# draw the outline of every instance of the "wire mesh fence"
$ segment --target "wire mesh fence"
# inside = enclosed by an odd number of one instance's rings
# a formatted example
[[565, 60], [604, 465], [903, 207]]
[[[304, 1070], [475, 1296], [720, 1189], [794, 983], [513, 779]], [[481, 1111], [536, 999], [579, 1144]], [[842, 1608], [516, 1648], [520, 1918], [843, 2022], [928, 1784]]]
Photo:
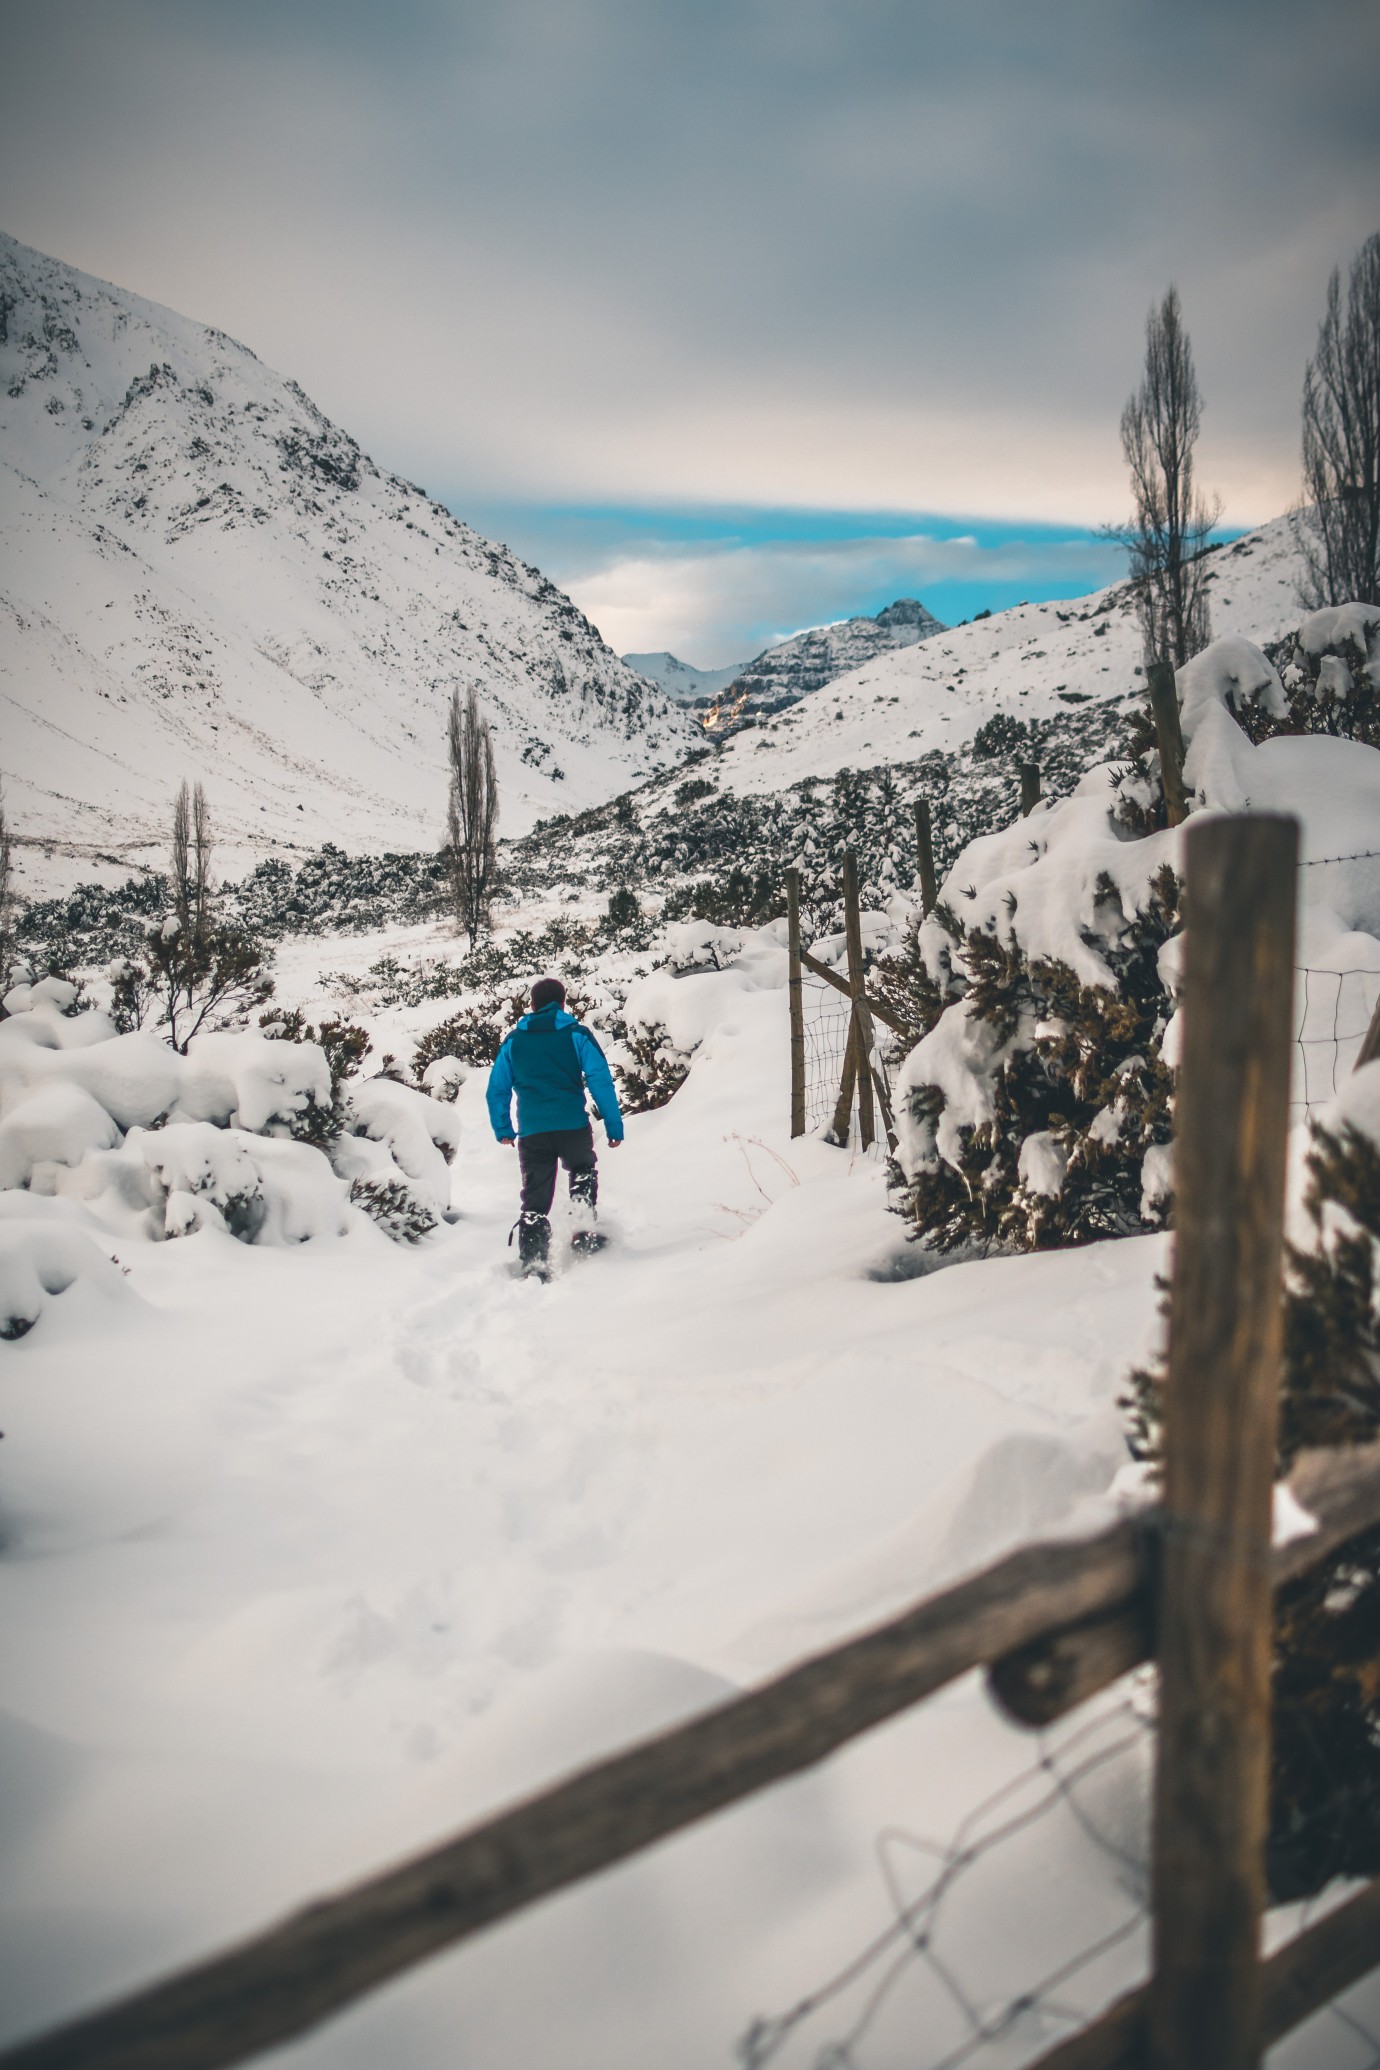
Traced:
[[851, 1002], [821, 981], [806, 975], [801, 985], [804, 1026], [806, 1131], [813, 1132], [828, 1127], [833, 1118], [840, 1090], [851, 1017]]
[[[782, 2010], [755, 2018], [735, 2044], [738, 2070], [1021, 2070], [1082, 2031], [1115, 1998], [1145, 1977], [1151, 1960], [1150, 1815], [1155, 1739], [1155, 1673], [1139, 1668], [1103, 1700], [1037, 1735], [1034, 1757], [967, 1810], [946, 1839], [892, 1824], [877, 1831], [873, 1849], [886, 1918]], [[1343, 1992], [1269, 2053], [1281, 2070], [1380, 2070], [1380, 1977], [1373, 1975]], [[1325, 1896], [1291, 1910], [1289, 1938], [1327, 1908]]]
[[[1295, 1044], [1297, 1057], [1291, 1101], [1291, 1118], [1298, 1122], [1333, 1100], [1354, 1068], [1380, 997], [1380, 966], [1361, 966], [1345, 970], [1324, 966], [1299, 966], [1297, 975]], [[850, 1002], [832, 988], [806, 975], [802, 985], [805, 1049], [806, 1130], [812, 1132], [828, 1127], [833, 1120], [843, 1072], [851, 1014]], [[891, 1082], [895, 1074], [883, 1059], [881, 1066]]]
[[[1086, 2024], [1090, 2012], [1146, 1964], [1148, 1952], [1148, 1805], [1154, 1733], [1153, 1681], [1142, 1671], [1123, 1694], [1072, 1724], [1040, 1733], [1035, 1758], [968, 1811], [945, 1841], [894, 1826], [877, 1833], [876, 1858], [890, 1919], [784, 2012], [755, 2020], [736, 2046], [741, 2069], [878, 2070], [902, 2060], [915, 2070], [958, 2070], [969, 2064], [1024, 2063]], [[1084, 1882], [1085, 1901], [1031, 1915], [1029, 1884], [1056, 1851], [1063, 1869]], [[1012, 1976], [1012, 1950], [1018, 1945], [1030, 1965], [1029, 1974]], [[1025, 1919], [1018, 1936], [1008, 1930], [1017, 1912]], [[1090, 1877], [1098, 1896], [1085, 1899]]]
[[1380, 995], [1380, 967], [1364, 967], [1342, 970], [1319, 966], [1300, 966], [1297, 971], [1295, 1044], [1297, 1057], [1291, 1103], [1292, 1118], [1297, 1121], [1333, 1099], [1355, 1065]]

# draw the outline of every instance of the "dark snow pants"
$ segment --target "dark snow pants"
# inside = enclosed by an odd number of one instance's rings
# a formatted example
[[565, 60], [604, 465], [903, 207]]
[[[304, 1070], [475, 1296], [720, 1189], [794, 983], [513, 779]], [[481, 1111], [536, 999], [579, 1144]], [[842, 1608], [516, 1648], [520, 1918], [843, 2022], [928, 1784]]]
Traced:
[[523, 1183], [521, 1205], [524, 1214], [548, 1215], [554, 1198], [558, 1165], [564, 1165], [568, 1173], [571, 1201], [593, 1208], [597, 1199], [597, 1167], [591, 1125], [580, 1128], [545, 1131], [518, 1138], [518, 1149]]

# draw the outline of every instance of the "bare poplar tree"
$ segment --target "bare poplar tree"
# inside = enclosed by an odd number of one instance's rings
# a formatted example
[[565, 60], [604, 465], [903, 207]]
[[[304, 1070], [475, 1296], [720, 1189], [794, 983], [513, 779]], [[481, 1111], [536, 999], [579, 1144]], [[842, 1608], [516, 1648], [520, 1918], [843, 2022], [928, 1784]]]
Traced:
[[0, 995], [6, 988], [14, 956], [12, 849], [2, 786], [0, 784]]
[[1202, 402], [1176, 288], [1171, 285], [1158, 308], [1152, 307], [1147, 319], [1145, 369], [1139, 389], [1127, 402], [1121, 420], [1121, 442], [1131, 474], [1134, 508], [1131, 524], [1119, 535], [1127, 543], [1147, 666], [1158, 661], [1180, 665], [1209, 642], [1209, 609], [1202, 553], [1220, 507], [1199, 498], [1193, 476], [1193, 453], [1200, 427]]
[[471, 685], [462, 704], [458, 688], [453, 692], [448, 723], [448, 748], [451, 774], [447, 821], [446, 858], [457, 920], [467, 932], [471, 949], [476, 945], [480, 928], [486, 923], [496, 863], [497, 783], [489, 722], [480, 715], [476, 689]]
[[1347, 602], [1380, 603], [1380, 232], [1365, 242], [1352, 265], [1344, 311], [1338, 270], [1332, 273], [1316, 351], [1305, 372], [1302, 403], [1303, 508], [1295, 516], [1295, 533], [1305, 564], [1300, 601], [1312, 608]]
[[188, 940], [201, 941], [206, 937], [210, 917], [210, 864], [212, 841], [209, 810], [203, 786], [199, 781], [192, 792], [184, 779], [175, 800], [171, 841], [171, 884], [175, 914]]

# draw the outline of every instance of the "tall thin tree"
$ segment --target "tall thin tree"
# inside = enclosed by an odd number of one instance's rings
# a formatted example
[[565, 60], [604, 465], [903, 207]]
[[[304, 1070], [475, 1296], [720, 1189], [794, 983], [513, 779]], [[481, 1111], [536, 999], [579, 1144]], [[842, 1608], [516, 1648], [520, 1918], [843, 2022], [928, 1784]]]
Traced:
[[12, 846], [5, 805], [3, 787], [0, 783], [0, 997], [7, 986], [15, 948], [13, 919]]
[[463, 704], [458, 688], [453, 692], [448, 723], [450, 785], [447, 820], [446, 858], [457, 919], [466, 931], [472, 950], [487, 919], [496, 863], [496, 835], [498, 792], [491, 733], [487, 720], [481, 716], [475, 686], [469, 686]]
[[1192, 460], [1201, 422], [1202, 402], [1176, 288], [1171, 285], [1158, 307], [1152, 307], [1147, 318], [1145, 370], [1139, 387], [1127, 402], [1121, 420], [1121, 441], [1131, 475], [1134, 508], [1132, 520], [1120, 535], [1127, 543], [1147, 665], [1162, 661], [1178, 667], [1209, 640], [1209, 611], [1203, 550], [1220, 508], [1197, 495]]
[[210, 920], [210, 864], [212, 840], [209, 810], [203, 786], [199, 781], [192, 791], [184, 779], [175, 800], [171, 839], [171, 887], [175, 914], [187, 939], [198, 943], [206, 937]]
[[1305, 562], [1300, 601], [1311, 608], [1346, 602], [1380, 603], [1380, 232], [1369, 237], [1352, 264], [1344, 309], [1338, 270], [1332, 272], [1315, 355], [1305, 371], [1302, 404], [1303, 507], [1295, 516], [1295, 534]]

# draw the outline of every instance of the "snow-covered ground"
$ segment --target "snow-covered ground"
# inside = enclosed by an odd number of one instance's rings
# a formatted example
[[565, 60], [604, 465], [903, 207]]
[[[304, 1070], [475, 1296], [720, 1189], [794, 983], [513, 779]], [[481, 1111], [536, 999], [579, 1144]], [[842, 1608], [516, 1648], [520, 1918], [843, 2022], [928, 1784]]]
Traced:
[[[453, 1222], [412, 1250], [391, 1245], [366, 1221], [293, 1247], [246, 1246], [211, 1228], [166, 1244], [101, 1237], [120, 1265], [51, 1298], [30, 1334], [0, 1348], [3, 1846], [0, 1850], [0, 2034], [16, 2035], [249, 1930], [309, 1895], [429, 1842], [596, 1752], [623, 1744], [875, 1619], [1033, 1534], [1093, 1526], [1125, 1457], [1117, 1394], [1153, 1328], [1160, 1238], [895, 1277], [903, 1247], [877, 1162], [787, 1136], [784, 994], [767, 950], [744, 968], [654, 979], [701, 1041], [686, 1086], [601, 1160], [609, 1250], [539, 1286], [509, 1276], [515, 1161], [488, 1133], [479, 1072], [460, 1088]], [[323, 2066], [726, 2065], [755, 2016], [779, 2014], [839, 1969], [894, 1917], [882, 1864], [914, 1895], [975, 1806], [1015, 1780], [978, 1835], [1049, 1794], [1035, 1741], [1000, 1722], [973, 1677], [825, 1765], [434, 1963], [274, 2060]], [[975, 2059], [1004, 2066], [1026, 2061], [1137, 1971], [1148, 1737], [1115, 1698], [1089, 1742], [1085, 1713], [1054, 1734], [1070, 1773], [1087, 1754], [1125, 1749], [959, 1878], [934, 1927], [942, 1966], [907, 1958], [853, 2058], [867, 2070], [938, 2061], [1033, 1983], [1125, 1922], [1128, 1935]], [[805, 2066], [858, 2019], [886, 1964], [805, 2021], [772, 2060]], [[283, 985], [312, 1007], [341, 946], [299, 944], [282, 968]], [[1358, 2058], [1335, 2020], [1278, 2059], [1345, 2069]], [[37, 1200], [24, 1210], [92, 1229], [80, 1204]]]

